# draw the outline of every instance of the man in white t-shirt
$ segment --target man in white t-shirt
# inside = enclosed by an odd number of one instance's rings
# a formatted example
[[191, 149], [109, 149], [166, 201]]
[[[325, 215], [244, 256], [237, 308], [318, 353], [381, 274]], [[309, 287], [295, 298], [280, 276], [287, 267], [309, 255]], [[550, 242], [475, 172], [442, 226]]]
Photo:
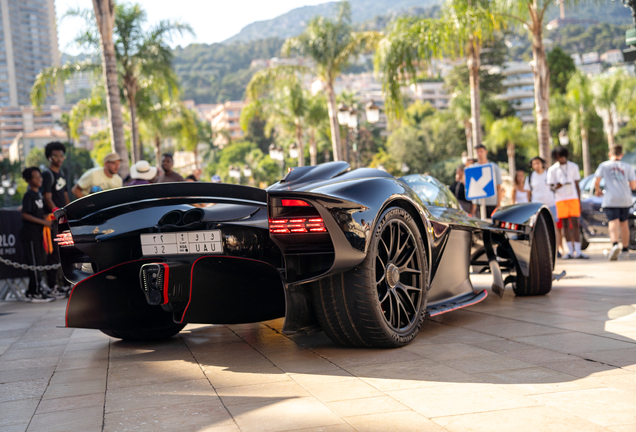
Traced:
[[[547, 172], [544, 159], [537, 156], [530, 161], [530, 165], [533, 170], [526, 179], [524, 189], [530, 191], [530, 202], [545, 204], [549, 208], [554, 220], [555, 224], [560, 226], [556, 208], [554, 193], [547, 182]], [[556, 232], [556, 241], [560, 251], [562, 240], [561, 229], [557, 227]]]
[[548, 169], [548, 182], [555, 194], [555, 198], [558, 218], [562, 221], [565, 236], [569, 251], [569, 253], [562, 256], [563, 259], [569, 259], [573, 258], [586, 259], [590, 257], [581, 252], [579, 220], [581, 214], [580, 193], [579, 185], [580, 177], [579, 169], [578, 165], [568, 160], [569, 152], [567, 148], [559, 145], [556, 149], [557, 162]]

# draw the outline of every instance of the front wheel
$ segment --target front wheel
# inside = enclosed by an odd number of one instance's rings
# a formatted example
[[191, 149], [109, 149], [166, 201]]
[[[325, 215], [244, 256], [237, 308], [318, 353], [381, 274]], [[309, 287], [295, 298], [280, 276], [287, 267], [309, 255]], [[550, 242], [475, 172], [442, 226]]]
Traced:
[[319, 322], [325, 332], [334, 342], [347, 346], [374, 347], [399, 347], [407, 344], [415, 338], [425, 317], [428, 289], [428, 270], [424, 244], [417, 225], [410, 214], [402, 208], [394, 207], [384, 212], [370, 239], [369, 251], [365, 260], [355, 268], [344, 273], [321, 279], [312, 285], [313, 304]]
[[160, 329], [136, 331], [118, 330], [113, 330], [101, 329], [100, 331], [109, 336], [127, 341], [159, 341], [168, 339], [176, 335], [184, 328], [186, 324], [173, 324], [175, 325]]
[[528, 278], [524, 276], [518, 267], [517, 272], [516, 282], [513, 289], [517, 296], [531, 296], [544, 295], [550, 292], [552, 285], [552, 255], [550, 242], [547, 225], [544, 218], [540, 216], [537, 220], [532, 243], [531, 249]]

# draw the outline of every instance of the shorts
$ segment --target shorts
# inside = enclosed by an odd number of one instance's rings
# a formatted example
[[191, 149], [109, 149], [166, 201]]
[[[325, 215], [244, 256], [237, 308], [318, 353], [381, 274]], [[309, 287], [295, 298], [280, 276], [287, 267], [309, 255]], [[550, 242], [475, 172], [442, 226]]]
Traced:
[[607, 208], [603, 208], [603, 212], [606, 214], [608, 221], [612, 221], [617, 219], [621, 222], [627, 221], [629, 217], [629, 212], [630, 208], [615, 208], [609, 207]]
[[561, 201], [556, 201], [557, 215], [559, 219], [565, 219], [573, 217], [580, 217], [580, 201], [577, 199], [571, 199], [567, 200]]

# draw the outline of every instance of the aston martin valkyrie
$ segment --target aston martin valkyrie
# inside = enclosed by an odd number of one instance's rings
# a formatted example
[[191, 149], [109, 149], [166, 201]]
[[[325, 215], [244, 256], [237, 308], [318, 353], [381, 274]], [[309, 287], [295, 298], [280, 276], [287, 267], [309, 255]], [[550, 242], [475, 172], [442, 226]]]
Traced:
[[430, 176], [413, 174], [398, 179], [383, 171], [367, 168], [351, 170], [346, 162], [332, 162], [317, 166], [293, 168], [282, 180], [265, 190], [246, 186], [206, 183], [174, 183], [134, 186], [96, 193], [78, 200], [55, 213], [59, 226], [58, 242], [64, 275], [74, 286], [67, 305], [66, 326], [98, 329], [109, 335], [128, 340], [161, 340], [175, 335], [188, 323], [228, 324], [257, 322], [283, 317], [285, 334], [321, 329], [337, 344], [365, 347], [397, 347], [411, 342], [427, 317], [442, 314], [480, 302], [488, 296], [488, 290], [474, 290], [470, 277], [471, 268], [493, 274], [492, 292], [500, 296], [509, 285], [517, 296], [545, 295], [551, 290], [555, 257], [554, 225], [549, 210], [537, 204], [521, 204], [502, 208], [487, 222], [471, 217], [463, 211], [447, 188]]

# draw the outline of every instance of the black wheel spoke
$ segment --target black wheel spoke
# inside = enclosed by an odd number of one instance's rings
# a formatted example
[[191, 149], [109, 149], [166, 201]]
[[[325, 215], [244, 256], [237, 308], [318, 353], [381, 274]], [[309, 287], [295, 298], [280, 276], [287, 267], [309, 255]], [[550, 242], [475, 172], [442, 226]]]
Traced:
[[388, 221], [384, 226], [376, 247], [375, 275], [376, 288], [383, 316], [389, 326], [400, 333], [409, 331], [421, 312], [424, 281], [423, 277], [425, 265], [422, 261], [422, 253], [420, 245], [409, 225], [403, 219], [395, 218]]

